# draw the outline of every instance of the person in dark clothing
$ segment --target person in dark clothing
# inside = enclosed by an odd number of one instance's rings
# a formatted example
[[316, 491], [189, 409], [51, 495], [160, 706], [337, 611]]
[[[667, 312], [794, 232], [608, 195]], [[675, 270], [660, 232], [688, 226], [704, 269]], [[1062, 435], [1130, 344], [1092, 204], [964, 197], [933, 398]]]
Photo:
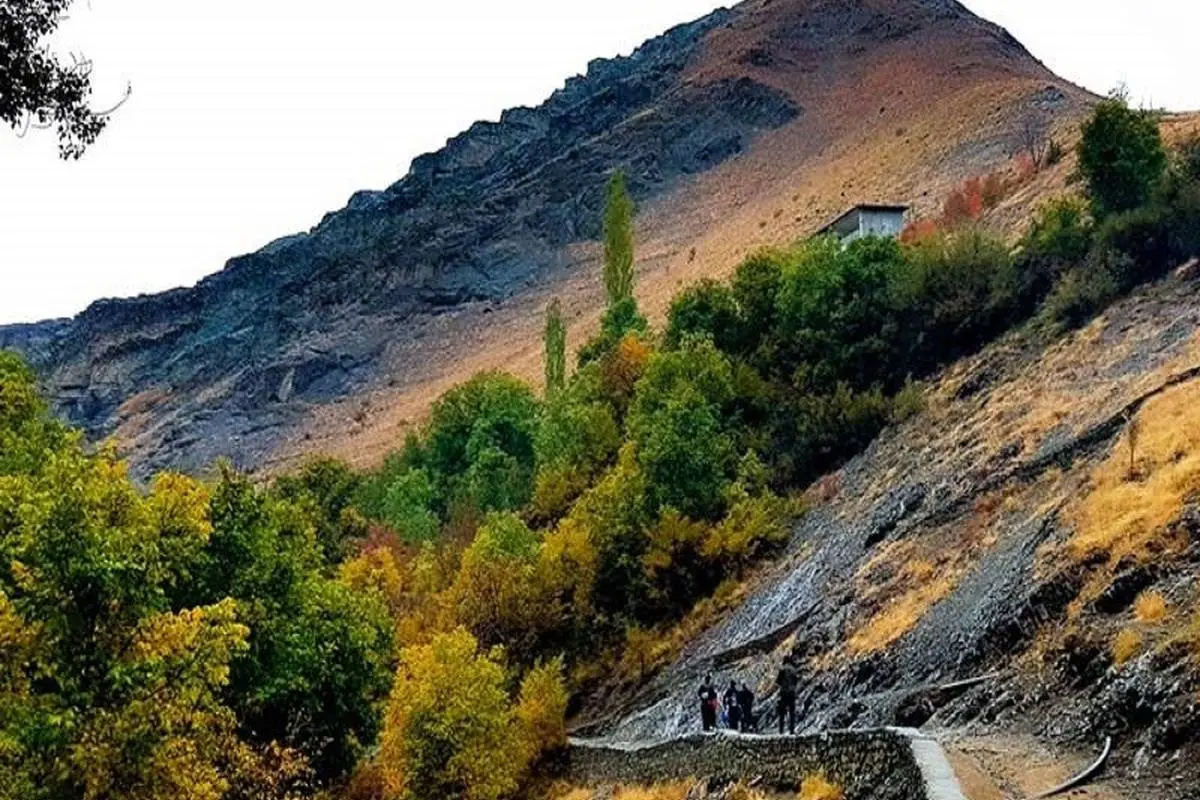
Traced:
[[731, 680], [730, 684], [723, 696], [723, 701], [727, 716], [726, 723], [728, 729], [736, 731], [741, 730], [742, 711], [738, 699], [738, 691], [736, 686], [736, 682]]
[[756, 730], [756, 725], [753, 711], [753, 707], [755, 698], [754, 694], [744, 681], [736, 693], [738, 706], [740, 710], [741, 731], [746, 732], [751, 732]]
[[779, 729], [781, 736], [784, 731], [784, 718], [787, 717], [789, 734], [795, 735], [796, 693], [798, 681], [798, 674], [792, 658], [788, 656], [784, 660], [778, 673], [776, 681], [778, 689], [777, 709]]
[[711, 731], [716, 727], [717, 711], [719, 700], [717, 691], [714, 687], [712, 677], [708, 675], [698, 693], [701, 706], [702, 727], [704, 731]]

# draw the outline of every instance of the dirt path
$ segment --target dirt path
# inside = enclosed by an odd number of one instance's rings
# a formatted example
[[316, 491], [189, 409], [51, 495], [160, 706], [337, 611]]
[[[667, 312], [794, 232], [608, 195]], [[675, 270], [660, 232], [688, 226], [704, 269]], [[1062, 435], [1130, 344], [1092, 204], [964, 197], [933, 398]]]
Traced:
[[[968, 800], [1026, 800], [1073, 777], [1090, 764], [1099, 753], [1056, 753], [1034, 737], [1018, 735], [994, 735], [978, 737], [951, 737], [941, 742]], [[1102, 778], [1095, 782], [1057, 796], [1066, 800], [1138, 800], [1123, 793]]]

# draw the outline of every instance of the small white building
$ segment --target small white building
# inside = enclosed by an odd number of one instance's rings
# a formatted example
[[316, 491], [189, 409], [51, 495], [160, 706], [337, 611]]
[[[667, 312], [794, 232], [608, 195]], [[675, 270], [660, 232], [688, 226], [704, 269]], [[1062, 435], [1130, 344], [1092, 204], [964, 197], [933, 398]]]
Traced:
[[854, 207], [818, 231], [817, 235], [836, 235], [844, 246], [865, 236], [898, 237], [904, 229], [908, 207], [900, 205], [861, 204]]

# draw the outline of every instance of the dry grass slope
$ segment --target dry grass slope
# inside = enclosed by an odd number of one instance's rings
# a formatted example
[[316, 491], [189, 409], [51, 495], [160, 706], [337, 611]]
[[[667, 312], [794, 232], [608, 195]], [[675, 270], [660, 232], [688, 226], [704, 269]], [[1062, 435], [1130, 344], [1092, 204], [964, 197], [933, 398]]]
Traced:
[[1200, 380], [1175, 387], [1147, 403], [1132, 421], [1113, 453], [1091, 475], [1089, 492], [1067, 514], [1077, 530], [1070, 544], [1071, 554], [1080, 561], [1103, 558], [1112, 566], [1128, 558], [1143, 561], [1179, 550], [1187, 544], [1171, 534], [1168, 525], [1177, 518], [1185, 503], [1200, 487]]

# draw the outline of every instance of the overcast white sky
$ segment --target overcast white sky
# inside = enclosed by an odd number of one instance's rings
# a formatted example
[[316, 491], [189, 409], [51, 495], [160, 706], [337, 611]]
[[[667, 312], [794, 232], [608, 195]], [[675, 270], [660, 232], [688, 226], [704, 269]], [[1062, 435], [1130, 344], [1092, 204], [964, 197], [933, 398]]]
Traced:
[[[193, 2], [82, 0], [59, 37], [62, 48], [82, 51], [95, 61], [96, 106], [112, 102], [131, 81], [135, 93], [81, 162], [57, 161], [53, 136], [32, 134], [22, 141], [0, 127], [0, 324], [74, 314], [96, 298], [154, 291], [193, 283], [237, 254], [253, 251], [274, 238], [310, 227], [359, 188], [382, 188], [403, 175], [412, 157], [435, 148], [477, 119], [494, 119], [510, 105], [535, 105], [594, 57], [627, 53], [641, 41], [719, 6], [712, 0], [610, 0], [588, 4], [566, 0], [338, 0], [208, 0]], [[966, 0], [972, 10], [1005, 25], [1056, 72], [1101, 93], [1124, 81], [1136, 98], [1176, 110], [1200, 108], [1200, 83], [1184, 61], [1193, 55], [1200, 11], [1191, 0]]]

